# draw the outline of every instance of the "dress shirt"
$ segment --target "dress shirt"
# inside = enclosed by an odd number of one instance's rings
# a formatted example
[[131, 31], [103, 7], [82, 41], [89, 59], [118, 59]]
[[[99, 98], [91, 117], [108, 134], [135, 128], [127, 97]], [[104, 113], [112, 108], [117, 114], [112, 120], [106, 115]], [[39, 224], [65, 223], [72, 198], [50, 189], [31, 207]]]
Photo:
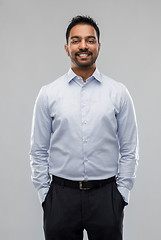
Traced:
[[130, 95], [126, 87], [122, 84], [110, 78], [99, 72], [97, 67], [92, 75], [84, 82], [82, 78], [76, 75], [70, 67], [68, 72], [48, 85], [42, 87], [35, 102], [32, 125], [30, 154], [32, 174], [32, 181], [38, 191], [39, 199], [42, 204], [50, 187], [51, 175], [77, 181], [99, 180], [108, 178], [117, 175], [117, 186], [125, 202], [129, 203], [129, 195], [134, 183], [136, 170], [138, 162], [138, 140], [137, 127], [134, 106]]

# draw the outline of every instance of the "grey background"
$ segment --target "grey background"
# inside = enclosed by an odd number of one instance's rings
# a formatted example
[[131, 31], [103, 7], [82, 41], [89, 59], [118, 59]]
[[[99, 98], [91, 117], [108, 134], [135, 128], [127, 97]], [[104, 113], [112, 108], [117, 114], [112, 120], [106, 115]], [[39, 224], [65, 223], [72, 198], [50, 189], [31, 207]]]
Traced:
[[[70, 62], [64, 50], [66, 28], [72, 17], [78, 14], [89, 14], [98, 22], [101, 32], [101, 50], [97, 65], [100, 71], [127, 86], [134, 100], [138, 122], [140, 143], [140, 161], [135, 186], [131, 193], [131, 200], [129, 205], [125, 210], [124, 233], [124, 240], [145, 240], [159, 240], [160, 230], [160, 213], [161, 209], [160, 176], [161, 161], [160, 156], [160, 149], [161, 115], [160, 110], [161, 66], [161, 1], [151, 0], [127, 0], [85, 1], [67, 0], [69, 1], [53, 0], [0, 0], [0, 106], [0, 142], [1, 156], [0, 179], [1, 188], [0, 203], [0, 238], [7, 240], [13, 239], [20, 240], [44, 240], [42, 226], [42, 212], [36, 192], [30, 180], [29, 149], [29, 144], [32, 114], [35, 99], [41, 86], [51, 82], [66, 72], [70, 66]], [[84, 239], [87, 239], [86, 232]]]

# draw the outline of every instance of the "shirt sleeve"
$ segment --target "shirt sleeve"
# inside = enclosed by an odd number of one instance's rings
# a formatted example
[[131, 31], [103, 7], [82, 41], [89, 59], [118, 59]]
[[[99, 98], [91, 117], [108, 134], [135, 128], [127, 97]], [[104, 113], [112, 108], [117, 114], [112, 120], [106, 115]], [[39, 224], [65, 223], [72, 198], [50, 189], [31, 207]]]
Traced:
[[32, 126], [31, 135], [30, 156], [30, 161], [32, 172], [31, 178], [34, 185], [38, 192], [39, 199], [41, 203], [43, 202], [47, 193], [49, 189], [50, 183], [49, 167], [48, 158], [48, 153], [50, 145], [50, 140], [52, 129], [52, 118], [51, 118], [48, 110], [48, 106], [47, 97], [45, 93], [45, 87], [42, 87], [39, 93], [35, 103], [33, 114]]
[[136, 118], [134, 106], [132, 99], [127, 89], [125, 87], [122, 96], [121, 107], [120, 111], [117, 116], [118, 130], [118, 137], [120, 149], [119, 169], [118, 173], [117, 180], [116, 179], [118, 189], [123, 197], [125, 202], [128, 204], [129, 202], [130, 192], [133, 187], [135, 178], [136, 178], [136, 171], [138, 163], [139, 158], [138, 151], [138, 134]]

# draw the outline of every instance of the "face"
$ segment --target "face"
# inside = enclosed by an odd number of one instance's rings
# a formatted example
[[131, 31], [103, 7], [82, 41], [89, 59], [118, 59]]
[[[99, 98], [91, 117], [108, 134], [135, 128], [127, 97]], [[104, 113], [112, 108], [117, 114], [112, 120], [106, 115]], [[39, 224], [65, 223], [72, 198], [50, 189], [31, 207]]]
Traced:
[[83, 24], [80, 24], [76, 25], [71, 29], [68, 41], [68, 44], [65, 45], [65, 49], [67, 53], [71, 60], [71, 65], [72, 67], [83, 68], [87, 68], [95, 65], [96, 60], [98, 56], [100, 48], [100, 43], [98, 43], [98, 40], [97, 35], [95, 29], [91, 25]]

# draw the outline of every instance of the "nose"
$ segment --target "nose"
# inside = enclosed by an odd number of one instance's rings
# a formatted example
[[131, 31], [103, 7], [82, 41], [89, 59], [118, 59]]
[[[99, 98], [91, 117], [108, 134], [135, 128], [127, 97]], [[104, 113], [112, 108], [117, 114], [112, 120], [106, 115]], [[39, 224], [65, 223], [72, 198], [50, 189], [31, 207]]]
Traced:
[[85, 40], [83, 38], [79, 45], [79, 49], [84, 49], [82, 50], [87, 49], [88, 49], [88, 46]]

